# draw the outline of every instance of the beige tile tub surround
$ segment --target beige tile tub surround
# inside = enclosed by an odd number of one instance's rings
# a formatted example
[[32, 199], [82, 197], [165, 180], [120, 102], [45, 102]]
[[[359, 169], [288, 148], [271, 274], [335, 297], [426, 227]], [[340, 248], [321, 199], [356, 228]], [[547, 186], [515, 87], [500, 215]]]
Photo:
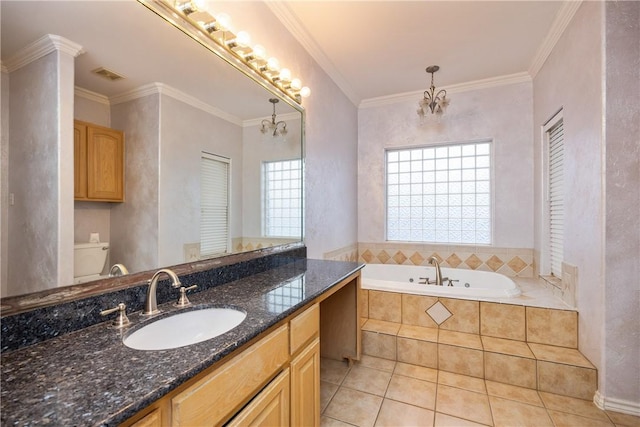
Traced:
[[[471, 377], [584, 399], [591, 399], [597, 389], [596, 369], [577, 349], [577, 312], [569, 310], [551, 309], [483, 301], [475, 301], [401, 294], [390, 292], [368, 290], [368, 312], [373, 316], [363, 324], [363, 353], [367, 355]], [[432, 319], [428, 311], [435, 305], [439, 304], [452, 315], [439, 324]]]
[[428, 259], [433, 256], [437, 257], [443, 267], [497, 272], [512, 277], [533, 277], [535, 269], [533, 249], [525, 248], [495, 248], [497, 247], [442, 245], [387, 242], [383, 243], [358, 243], [358, 262], [384, 264], [423, 265], [428, 265]]
[[527, 327], [526, 336], [526, 341], [534, 343], [538, 343], [573, 348], [577, 348], [578, 342], [577, 330], [578, 326], [577, 312], [568, 310], [559, 310], [543, 308], [526, 307], [526, 323]]

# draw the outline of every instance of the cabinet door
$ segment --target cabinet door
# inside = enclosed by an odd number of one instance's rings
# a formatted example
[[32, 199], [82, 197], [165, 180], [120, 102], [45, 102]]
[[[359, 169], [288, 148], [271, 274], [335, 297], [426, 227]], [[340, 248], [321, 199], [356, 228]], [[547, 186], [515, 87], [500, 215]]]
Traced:
[[89, 126], [87, 132], [87, 166], [88, 170], [87, 181], [87, 198], [92, 199], [119, 201], [124, 201], [124, 141], [122, 132], [106, 128]]
[[87, 199], [87, 126], [78, 123], [74, 123], [74, 199]]
[[161, 413], [160, 409], [156, 409], [141, 419], [131, 425], [131, 427], [162, 427], [161, 420]]
[[250, 402], [228, 425], [228, 427], [250, 426], [273, 427], [285, 427], [289, 426], [290, 380], [289, 369], [286, 369]]
[[315, 338], [291, 363], [291, 424], [294, 426], [319, 426], [320, 422], [320, 343], [319, 338]]

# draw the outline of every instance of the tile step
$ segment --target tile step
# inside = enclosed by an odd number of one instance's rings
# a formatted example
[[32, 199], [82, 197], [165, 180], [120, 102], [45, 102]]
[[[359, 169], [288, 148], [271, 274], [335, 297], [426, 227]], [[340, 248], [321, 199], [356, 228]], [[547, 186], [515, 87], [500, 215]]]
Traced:
[[368, 319], [362, 323], [363, 341], [363, 353], [372, 356], [385, 358], [490, 380], [588, 400], [592, 399], [597, 389], [597, 370], [577, 349], [452, 331], [434, 328], [406, 325], [399, 323]]

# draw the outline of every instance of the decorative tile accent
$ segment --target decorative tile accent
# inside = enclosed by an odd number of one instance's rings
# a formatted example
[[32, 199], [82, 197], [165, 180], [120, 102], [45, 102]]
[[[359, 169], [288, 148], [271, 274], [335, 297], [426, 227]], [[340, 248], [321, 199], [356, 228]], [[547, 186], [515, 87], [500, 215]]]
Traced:
[[457, 268], [462, 262], [462, 261], [454, 252], [453, 254], [449, 256], [446, 260], [450, 267], [455, 268]]
[[479, 258], [474, 254], [473, 254], [465, 260], [465, 264], [474, 270], [478, 268], [479, 266], [483, 264], [482, 260]]
[[367, 249], [361, 255], [362, 259], [367, 263], [372, 263], [375, 257], [372, 252]]
[[500, 258], [495, 255], [493, 255], [487, 260], [486, 265], [494, 271], [494, 272], [504, 265], [504, 263]]
[[440, 301], [438, 301], [428, 309], [427, 308], [426, 313], [439, 325], [441, 324], [453, 315]]
[[[426, 260], [433, 256], [445, 267], [495, 272], [514, 277], [533, 277], [535, 269], [533, 253], [532, 249], [463, 246], [430, 244], [400, 243], [383, 242], [385, 243], [357, 243], [358, 255], [354, 258], [366, 263], [426, 265]], [[510, 260], [506, 264], [504, 260]]]
[[398, 264], [404, 264], [404, 263], [407, 259], [407, 257], [400, 251], [398, 251], [393, 257], [394, 261]]
[[384, 264], [391, 258], [386, 251], [382, 250], [377, 256], [377, 257], [380, 262]]
[[520, 257], [516, 256], [510, 260], [507, 264], [515, 273], [520, 273], [523, 269], [527, 267], [527, 265]]
[[415, 253], [409, 258], [411, 262], [415, 265], [421, 265], [425, 258], [417, 252], [413, 252]]

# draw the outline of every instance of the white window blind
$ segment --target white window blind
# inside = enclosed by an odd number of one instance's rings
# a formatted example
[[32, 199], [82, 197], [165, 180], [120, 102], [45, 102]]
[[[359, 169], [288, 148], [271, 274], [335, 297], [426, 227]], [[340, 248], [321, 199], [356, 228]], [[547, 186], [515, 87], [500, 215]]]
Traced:
[[387, 151], [386, 166], [387, 239], [395, 241], [478, 244], [491, 244], [491, 142], [442, 145]]
[[549, 253], [550, 273], [555, 276], [561, 278], [563, 255], [564, 225], [564, 145], [563, 122], [561, 119], [547, 131], [549, 145], [548, 152], [548, 204], [549, 226]]
[[230, 159], [203, 152], [201, 158], [201, 218], [200, 233], [201, 245], [200, 252], [203, 257], [226, 253], [229, 249], [229, 181]]
[[292, 160], [263, 162], [263, 234], [268, 237], [289, 237], [302, 238], [302, 215], [303, 197], [301, 184], [303, 174], [301, 158]]

